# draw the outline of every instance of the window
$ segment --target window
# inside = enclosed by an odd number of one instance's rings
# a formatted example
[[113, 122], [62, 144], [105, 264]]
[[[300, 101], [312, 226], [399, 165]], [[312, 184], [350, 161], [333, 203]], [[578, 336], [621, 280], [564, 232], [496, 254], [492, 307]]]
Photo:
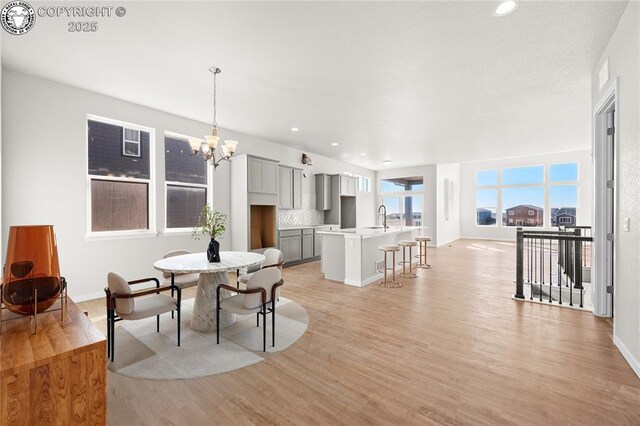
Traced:
[[123, 128], [123, 155], [128, 156], [136, 157], [140, 157], [140, 131], [136, 129]]
[[410, 196], [402, 196], [382, 197], [382, 203], [386, 208], [386, 220], [388, 226], [421, 226], [423, 223], [423, 195], [412, 195]]
[[550, 192], [551, 216], [551, 226], [572, 226], [577, 224], [578, 186], [577, 187], [578, 175], [578, 163], [564, 163], [550, 165], [549, 171], [551, 183]]
[[194, 156], [186, 137], [175, 134], [165, 133], [165, 171], [166, 193], [166, 229], [172, 229], [191, 228], [195, 225], [200, 212], [207, 202], [207, 163], [200, 156]]
[[153, 216], [149, 213], [152, 203], [153, 192], [150, 187], [152, 180], [152, 146], [150, 142], [153, 135], [153, 129], [102, 118], [87, 116], [88, 168], [89, 217], [88, 233], [109, 233], [121, 231], [146, 231], [153, 230]]
[[575, 162], [534, 166], [512, 167], [508, 168], [477, 171], [475, 175], [476, 193], [476, 222], [477, 226], [498, 225], [494, 212], [501, 211], [501, 226], [524, 226], [535, 227], [567, 225], [577, 225], [577, 217], [579, 174], [579, 164]]
[[479, 226], [495, 226], [497, 221], [498, 191], [497, 193], [498, 177], [497, 170], [484, 170], [476, 172], [476, 224]]
[[544, 176], [545, 170], [544, 166], [527, 166], [523, 167], [502, 168], [501, 188], [503, 212], [502, 210], [503, 222], [508, 226], [517, 226], [540, 227], [544, 226], [545, 189], [544, 184]]

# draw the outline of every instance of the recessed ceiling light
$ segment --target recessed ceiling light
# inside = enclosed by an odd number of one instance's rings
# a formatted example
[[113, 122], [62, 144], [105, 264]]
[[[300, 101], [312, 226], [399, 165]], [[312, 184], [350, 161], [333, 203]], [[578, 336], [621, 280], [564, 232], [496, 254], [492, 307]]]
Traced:
[[336, 142], [334, 142], [330, 144], [333, 146], [337, 146], [340, 144]]
[[391, 160], [386, 160], [382, 162], [384, 163], [383, 164], [386, 166], [388, 166], [392, 164]]
[[300, 129], [296, 127], [292, 127], [290, 130], [293, 132], [298, 132], [299, 130]]
[[364, 153], [359, 154], [362, 156], [366, 156], [368, 154]]
[[493, 14], [498, 17], [507, 15], [511, 13], [516, 10], [518, 6], [518, 2], [514, 0], [505, 0], [507, 1], [503, 1], [498, 5]]

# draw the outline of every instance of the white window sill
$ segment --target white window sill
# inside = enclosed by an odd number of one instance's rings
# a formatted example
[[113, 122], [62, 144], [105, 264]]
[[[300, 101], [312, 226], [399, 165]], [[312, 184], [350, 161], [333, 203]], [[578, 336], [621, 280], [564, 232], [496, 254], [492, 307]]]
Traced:
[[163, 235], [168, 236], [191, 236], [193, 231], [189, 228], [173, 228], [169, 229], [165, 229], [163, 232]]
[[94, 241], [117, 240], [126, 239], [149, 238], [154, 238], [158, 236], [158, 232], [147, 230], [143, 231], [119, 231], [99, 233], [89, 233], [85, 235], [85, 241]]

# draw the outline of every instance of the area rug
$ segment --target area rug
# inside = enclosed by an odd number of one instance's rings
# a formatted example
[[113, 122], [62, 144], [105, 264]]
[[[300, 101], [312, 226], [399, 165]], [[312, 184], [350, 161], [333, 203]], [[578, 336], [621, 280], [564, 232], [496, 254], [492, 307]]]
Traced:
[[285, 349], [302, 337], [307, 328], [309, 320], [307, 311], [299, 304], [282, 296], [276, 306], [276, 347], [271, 347], [271, 316], [267, 315], [267, 352], [262, 352], [262, 316], [260, 326], [256, 327], [256, 315], [238, 316], [235, 324], [221, 331], [220, 336], [220, 345], [216, 344], [216, 333], [203, 333], [192, 330], [190, 326], [194, 300], [190, 299], [182, 302], [181, 337], [181, 347], [176, 347], [177, 335], [176, 324], [169, 314], [161, 315], [160, 333], [156, 332], [156, 317], [135, 321], [123, 321], [116, 327], [115, 362], [109, 362], [109, 370], [130, 377], [159, 380], [184, 379], [214, 375], [245, 367], [262, 361]]

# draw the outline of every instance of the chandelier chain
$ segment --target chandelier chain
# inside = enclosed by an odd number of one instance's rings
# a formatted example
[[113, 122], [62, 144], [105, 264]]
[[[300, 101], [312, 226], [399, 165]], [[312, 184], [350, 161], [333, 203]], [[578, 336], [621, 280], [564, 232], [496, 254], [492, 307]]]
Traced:
[[213, 93], [214, 91], [213, 102], [213, 113], [214, 111], [213, 118], [213, 128], [217, 127], [216, 116], [216, 100], [217, 86], [216, 84], [217, 74], [218, 73], [214, 72], [214, 85], [213, 83], [214, 88]]

